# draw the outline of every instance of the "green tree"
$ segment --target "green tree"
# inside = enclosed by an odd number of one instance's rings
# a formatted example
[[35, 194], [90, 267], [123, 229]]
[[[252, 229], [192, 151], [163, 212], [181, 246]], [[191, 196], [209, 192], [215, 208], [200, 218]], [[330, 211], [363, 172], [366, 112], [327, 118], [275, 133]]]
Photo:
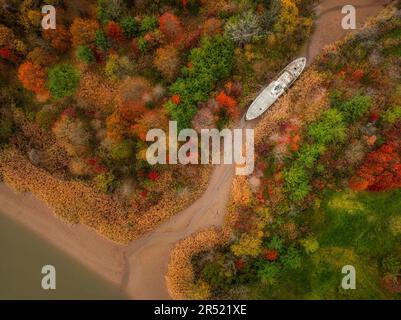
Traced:
[[139, 28], [142, 33], [146, 33], [155, 30], [159, 25], [159, 21], [157, 17], [152, 15], [148, 15], [150, 16], [145, 16], [142, 20]]
[[105, 34], [102, 30], [97, 30], [96, 32], [95, 39], [95, 43], [98, 48], [103, 51], [105, 51], [109, 48], [109, 44], [107, 38]]
[[286, 255], [285, 253], [281, 258], [281, 261], [285, 268], [291, 269], [295, 270], [300, 268], [302, 264], [302, 258], [299, 251], [294, 247], [292, 246], [287, 249]]
[[263, 262], [259, 267], [258, 271], [258, 275], [261, 281], [265, 284], [269, 285], [273, 285], [276, 281], [276, 279], [280, 271], [280, 266], [276, 263], [269, 263]]
[[357, 120], [366, 113], [369, 109], [372, 103], [372, 99], [368, 96], [367, 96], [359, 94], [355, 96], [350, 100], [342, 103], [338, 103], [336, 106], [337, 109], [343, 112], [345, 120], [349, 122], [353, 122]]
[[105, 24], [111, 20], [113, 20], [117, 21], [125, 10], [126, 8], [125, 3], [124, 5], [124, 0], [98, 0], [97, 3], [97, 12], [98, 18], [102, 24]]
[[289, 194], [289, 199], [295, 202], [304, 200], [306, 196], [308, 196], [312, 189], [310, 183], [308, 174], [304, 168], [298, 164], [293, 164], [290, 168], [283, 171], [284, 183], [284, 188], [285, 192]]
[[76, 50], [76, 54], [77, 58], [89, 64], [89, 63], [93, 63], [95, 61], [95, 57], [91, 49], [87, 46], [79, 46]]
[[391, 124], [395, 124], [397, 121], [401, 120], [401, 106], [394, 106], [385, 111], [383, 115], [383, 120], [388, 123]]
[[139, 23], [133, 18], [129, 16], [125, 16], [119, 23], [119, 24], [123, 30], [124, 36], [128, 39], [135, 37], [138, 34], [139, 30]]
[[79, 84], [80, 76], [78, 72], [69, 64], [59, 64], [54, 66], [50, 69], [48, 77], [47, 86], [51, 93], [53, 97], [57, 99], [73, 95], [75, 91]]
[[309, 129], [308, 133], [311, 138], [315, 140], [315, 142], [321, 145], [329, 145], [327, 144], [342, 142], [346, 137], [346, 129], [344, 121], [344, 117], [342, 112], [336, 109], [330, 109], [324, 112], [320, 120], [312, 124]]
[[320, 156], [324, 154], [326, 150], [326, 146], [319, 144], [307, 144], [302, 147], [301, 148], [298, 154], [298, 161], [300, 161], [303, 165], [304, 166], [309, 169], [313, 168], [313, 167]]

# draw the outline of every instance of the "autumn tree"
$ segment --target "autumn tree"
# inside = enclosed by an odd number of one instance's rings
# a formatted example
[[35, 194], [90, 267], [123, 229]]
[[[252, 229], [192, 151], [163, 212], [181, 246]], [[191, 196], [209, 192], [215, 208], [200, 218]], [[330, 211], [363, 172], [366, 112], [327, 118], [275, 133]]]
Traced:
[[150, 110], [141, 115], [134, 125], [131, 128], [133, 133], [137, 135], [141, 140], [145, 141], [147, 132], [153, 128], [162, 129], [167, 129], [168, 125], [168, 119], [166, 114], [162, 110], [161, 112], [156, 110]]
[[90, 111], [94, 111], [99, 110], [107, 114], [114, 112], [116, 102], [115, 101], [116, 90], [114, 85], [100, 76], [96, 74], [87, 72], [81, 76], [80, 84], [78, 88], [75, 96], [80, 107], [86, 110]]
[[60, 53], [64, 53], [65, 52], [70, 48], [71, 44], [71, 35], [69, 31], [64, 26], [60, 25], [58, 25], [56, 30], [49, 29], [47, 30], [42, 30], [44, 39], [50, 42], [51, 46]]
[[99, 28], [99, 23], [95, 20], [85, 19], [79, 18], [75, 18], [70, 28], [70, 33], [71, 31], [73, 45], [76, 47], [80, 45], [86, 45], [90, 44], [94, 42], [96, 37], [96, 32]]
[[110, 39], [117, 42], [124, 40], [124, 37], [123, 30], [120, 26], [120, 25], [113, 21], [109, 21], [106, 26], [105, 30], [108, 37]]
[[34, 64], [42, 66], [46, 66], [51, 64], [55, 61], [56, 57], [50, 52], [45, 49], [40, 47], [37, 47], [30, 51], [27, 56], [27, 60], [33, 63]]
[[0, 47], [6, 47], [11, 48], [13, 47], [13, 43], [15, 39], [15, 37], [13, 31], [9, 28], [3, 25], [0, 25]]
[[288, 50], [296, 50], [296, 40], [301, 39], [305, 36], [304, 35], [309, 33], [314, 22], [309, 18], [302, 17], [300, 13], [300, 9], [298, 5], [298, 1], [290, 0], [279, 0], [279, 8], [277, 16], [275, 19], [273, 27], [274, 34], [283, 46], [283, 49]]
[[216, 98], [217, 103], [218, 102], [220, 106], [227, 108], [227, 109], [230, 114], [231, 115], [235, 115], [237, 103], [235, 99], [229, 96], [223, 91], [222, 90]]
[[368, 155], [363, 164], [355, 176], [351, 178], [349, 184], [352, 189], [358, 191], [370, 190], [371, 191], [378, 191], [389, 190], [401, 187], [401, 158], [399, 154], [401, 148], [399, 144], [394, 142], [390, 141]]
[[217, 18], [211, 18], [207, 20], [206, 20], [203, 25], [202, 28], [202, 34], [206, 36], [213, 36], [222, 33], [222, 26], [223, 24], [221, 20]]
[[225, 26], [225, 34], [237, 44], [239, 45], [243, 45], [252, 41], [256, 37], [260, 35], [262, 31], [261, 24], [258, 16], [251, 11], [248, 11], [239, 15], [231, 17]]
[[139, 77], [127, 77], [121, 84], [119, 87], [119, 100], [121, 105], [130, 102], [140, 102], [138, 101], [146, 102], [150, 95], [151, 95], [152, 89], [149, 82], [145, 78]]
[[181, 22], [178, 18], [178, 17], [171, 13], [167, 12], [166, 11], [159, 19], [160, 29], [171, 42], [173, 42], [177, 41], [181, 39], [184, 33], [184, 31]]
[[98, 19], [102, 22], [100, 23], [105, 24], [107, 23], [111, 20], [118, 20], [126, 9], [125, 5], [124, 0], [98, 0], [97, 3], [97, 9]]
[[47, 91], [45, 87], [46, 79], [47, 75], [45, 70], [40, 65], [34, 64], [31, 62], [27, 61], [20, 65], [18, 72], [18, 77], [24, 87], [29, 90], [39, 95], [45, 94]]
[[89, 142], [91, 137], [89, 132], [84, 122], [72, 114], [68, 112], [64, 112], [61, 116], [56, 122], [53, 127], [53, 132], [58, 139], [69, 155], [73, 156], [82, 155], [88, 152]]
[[179, 69], [180, 62], [179, 53], [178, 49], [170, 45], [165, 47], [159, 48], [156, 53], [154, 60], [154, 64], [159, 71], [163, 76], [165, 78], [169, 81], [171, 81], [175, 79], [178, 73]]
[[121, 115], [118, 111], [115, 111], [115, 112], [108, 117], [107, 116], [106, 123], [106, 136], [107, 140], [112, 142], [121, 141], [124, 134], [127, 132], [129, 125], [127, 122]]

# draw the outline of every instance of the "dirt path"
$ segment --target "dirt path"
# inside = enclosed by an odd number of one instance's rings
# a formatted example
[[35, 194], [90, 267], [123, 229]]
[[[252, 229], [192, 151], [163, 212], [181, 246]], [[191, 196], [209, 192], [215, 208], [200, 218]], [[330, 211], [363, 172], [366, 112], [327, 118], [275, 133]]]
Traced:
[[[214, 226], [221, 226], [223, 222], [231, 184], [234, 174], [234, 166], [221, 165], [216, 167], [212, 175], [208, 188], [201, 198], [185, 210], [171, 218], [151, 232], [125, 247], [114, 244], [99, 236], [92, 230], [84, 226], [70, 226], [62, 222], [52, 214], [50, 210], [29, 194], [16, 194], [3, 184], [0, 184], [0, 210], [41, 236], [108, 280], [117, 285], [133, 299], [169, 299], [165, 283], [165, 278], [170, 252], [176, 242], [198, 231]], [[347, 32], [341, 28], [341, 6], [347, 4], [354, 4], [357, 8], [358, 22], [360, 23], [368, 17], [377, 14], [389, 0], [324, 0], [317, 8], [319, 16], [315, 33], [305, 51], [311, 61], [321, 50], [324, 46], [343, 37]], [[248, 127], [255, 123], [247, 123]]]
[[341, 12], [343, 6], [348, 5], [353, 5], [356, 9], [357, 25], [362, 25], [366, 20], [368, 18], [377, 14], [383, 7], [391, 2], [391, 0], [324, 0], [319, 3], [316, 8], [316, 12], [317, 18], [315, 23], [316, 27], [315, 31], [311, 37], [306, 52], [309, 63], [317, 56], [324, 47], [344, 37], [350, 30], [344, 30], [341, 26], [341, 21], [344, 16]]

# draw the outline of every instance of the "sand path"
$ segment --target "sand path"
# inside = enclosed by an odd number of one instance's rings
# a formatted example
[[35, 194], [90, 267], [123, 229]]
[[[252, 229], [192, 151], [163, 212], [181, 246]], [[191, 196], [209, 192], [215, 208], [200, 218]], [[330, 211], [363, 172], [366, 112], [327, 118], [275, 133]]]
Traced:
[[[234, 167], [229, 165], [216, 166], [207, 189], [201, 198], [184, 210], [162, 224], [153, 231], [141, 237], [127, 246], [119, 246], [101, 237], [85, 226], [69, 226], [53, 215], [51, 210], [42, 204], [30, 194], [16, 194], [3, 184], [0, 184], [0, 211], [21, 223], [71, 256], [107, 280], [119, 286], [131, 299], [169, 299], [164, 278], [166, 274], [170, 251], [177, 242], [198, 231], [215, 226], [221, 226], [224, 221], [231, 183], [234, 176]], [[348, 31], [341, 29], [341, 9], [343, 5], [352, 4], [357, 8], [357, 15], [358, 23], [362, 23], [367, 17], [377, 14], [389, 0], [326, 0], [317, 6], [318, 17], [315, 31], [304, 52], [311, 62], [324, 46], [342, 38]], [[240, 127], [244, 125], [243, 120]], [[255, 124], [246, 124], [250, 126]]]

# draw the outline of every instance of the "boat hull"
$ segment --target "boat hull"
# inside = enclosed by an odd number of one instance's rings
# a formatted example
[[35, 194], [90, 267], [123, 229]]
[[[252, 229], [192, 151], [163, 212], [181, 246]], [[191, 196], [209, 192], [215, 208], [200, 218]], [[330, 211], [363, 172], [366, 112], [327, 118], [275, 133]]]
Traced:
[[254, 101], [249, 108], [246, 114], [245, 119], [248, 121], [254, 120], [258, 118], [268, 110], [280, 97], [284, 92], [290, 88], [293, 83], [297, 80], [304, 70], [306, 66], [306, 58], [298, 58], [292, 62], [281, 72], [276, 80], [271, 83], [265, 88], [262, 91]]

